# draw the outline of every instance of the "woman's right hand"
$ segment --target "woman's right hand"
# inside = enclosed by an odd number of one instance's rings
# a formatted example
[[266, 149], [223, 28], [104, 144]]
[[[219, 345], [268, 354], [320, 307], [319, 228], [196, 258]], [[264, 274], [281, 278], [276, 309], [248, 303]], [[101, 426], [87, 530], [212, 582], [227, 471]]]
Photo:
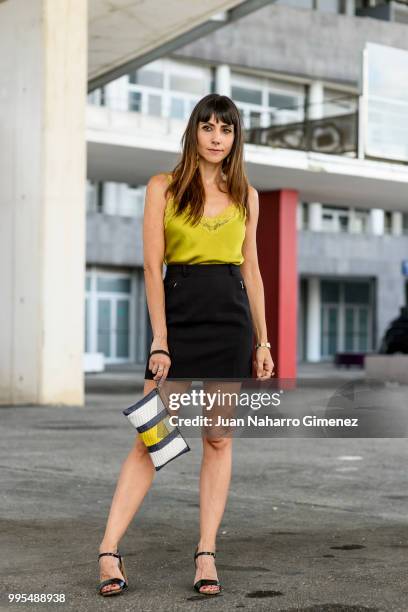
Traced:
[[[162, 353], [156, 353], [150, 357], [149, 362], [149, 368], [153, 374], [153, 379], [160, 382], [160, 384], [163, 384], [167, 377], [167, 375], [171, 365], [171, 359], [166, 354]], [[168, 351], [168, 347], [166, 343], [162, 342], [158, 343], [153, 341], [151, 347], [150, 352], [155, 350], [162, 349]]]

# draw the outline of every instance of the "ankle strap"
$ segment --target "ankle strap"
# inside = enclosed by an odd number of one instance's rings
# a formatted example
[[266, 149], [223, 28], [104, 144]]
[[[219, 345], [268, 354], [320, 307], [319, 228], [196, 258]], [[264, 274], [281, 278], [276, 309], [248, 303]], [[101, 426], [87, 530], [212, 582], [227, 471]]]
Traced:
[[202, 552], [196, 552], [194, 556], [194, 558], [198, 557], [200, 555], [211, 555], [215, 558], [216, 557], [216, 553], [214, 552], [204, 551], [200, 551]]
[[100, 553], [98, 557], [98, 561], [102, 556], [113, 556], [120, 559], [120, 557], [121, 557], [119, 553], [105, 552], [104, 553]]

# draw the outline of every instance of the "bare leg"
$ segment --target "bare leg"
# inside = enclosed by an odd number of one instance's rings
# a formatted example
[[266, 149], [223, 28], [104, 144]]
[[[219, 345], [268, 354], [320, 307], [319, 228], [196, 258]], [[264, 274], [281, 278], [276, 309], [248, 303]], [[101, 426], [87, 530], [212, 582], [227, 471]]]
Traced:
[[[203, 456], [200, 477], [200, 539], [198, 543], [198, 551], [216, 551], [216, 535], [225, 509], [231, 476], [232, 460], [232, 437], [228, 435], [228, 431], [218, 437], [213, 436], [215, 428], [202, 438], [203, 448]], [[200, 555], [196, 560], [197, 568], [194, 583], [202, 578], [217, 579], [214, 556], [206, 555]], [[205, 383], [205, 391], [214, 392], [218, 390], [239, 393], [240, 383], [217, 383]], [[231, 410], [220, 408], [218, 410], [206, 411], [215, 421], [220, 413], [224, 417], [231, 416]], [[214, 584], [201, 587], [200, 592], [209, 591], [218, 591], [219, 587]]]
[[[113, 497], [104, 535], [99, 548], [99, 552], [116, 552], [121, 539], [142, 502], [151, 485], [155, 475], [155, 469], [145, 445], [137, 434], [133, 447], [122, 465], [116, 489]], [[100, 559], [100, 580], [117, 577], [124, 579], [118, 567], [118, 559], [110, 556], [105, 556]], [[148, 393], [156, 386], [155, 381], [145, 380], [144, 395]], [[119, 585], [107, 585], [103, 590], [119, 589]]]
[[[116, 489], [113, 497], [104, 535], [99, 548], [99, 552], [116, 552], [120, 541], [141, 504], [152, 483], [156, 472], [148, 451], [145, 445], [137, 434], [133, 447], [122, 465]], [[117, 577], [124, 579], [118, 567], [118, 559], [111, 556], [105, 556], [100, 559], [100, 580]], [[166, 394], [176, 388], [183, 393], [190, 384], [182, 382], [177, 384], [166, 381], [162, 389], [164, 401], [166, 401]], [[147, 395], [156, 385], [155, 380], [145, 380], [143, 395]], [[120, 589], [119, 585], [114, 584], [103, 587], [103, 592], [113, 589]]]

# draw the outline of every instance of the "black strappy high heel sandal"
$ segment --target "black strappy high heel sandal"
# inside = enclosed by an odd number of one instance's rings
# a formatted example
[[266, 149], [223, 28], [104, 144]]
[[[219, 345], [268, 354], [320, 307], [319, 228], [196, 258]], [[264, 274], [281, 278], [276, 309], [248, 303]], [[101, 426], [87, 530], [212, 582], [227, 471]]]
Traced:
[[[106, 552], [104, 553], [100, 553], [98, 557], [98, 561], [103, 556], [113, 556], [119, 559], [119, 569], [124, 577], [125, 581], [119, 578], [113, 578], [102, 581], [99, 585], [98, 588], [99, 593], [103, 596], [109, 596], [116, 595], [121, 593], [128, 588], [128, 579], [125, 568], [123, 558], [119, 553]], [[118, 589], [111, 589], [106, 591], [102, 591], [103, 587], [111, 584], [117, 584], [121, 587]]]
[[[203, 595], [213, 596], [217, 595], [221, 592], [222, 588], [221, 584], [219, 580], [209, 579], [199, 579], [194, 585], [194, 590]], [[197, 552], [198, 546], [197, 547], [194, 554], [194, 563], [197, 570], [196, 559], [199, 555], [212, 555], [215, 559], [216, 555], [215, 552], [203, 551]], [[214, 585], [219, 587], [219, 590], [205, 591], [200, 591], [200, 587], [209, 585]]]

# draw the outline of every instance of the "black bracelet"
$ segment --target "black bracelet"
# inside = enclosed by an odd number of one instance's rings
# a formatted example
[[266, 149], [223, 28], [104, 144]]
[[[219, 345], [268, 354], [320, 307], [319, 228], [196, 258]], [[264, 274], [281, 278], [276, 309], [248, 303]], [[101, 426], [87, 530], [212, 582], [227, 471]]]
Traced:
[[166, 354], [169, 358], [170, 356], [170, 355], [168, 351], [161, 349], [156, 349], [158, 350], [154, 350], [150, 353], [149, 358], [154, 354], [157, 353], [161, 353]]

